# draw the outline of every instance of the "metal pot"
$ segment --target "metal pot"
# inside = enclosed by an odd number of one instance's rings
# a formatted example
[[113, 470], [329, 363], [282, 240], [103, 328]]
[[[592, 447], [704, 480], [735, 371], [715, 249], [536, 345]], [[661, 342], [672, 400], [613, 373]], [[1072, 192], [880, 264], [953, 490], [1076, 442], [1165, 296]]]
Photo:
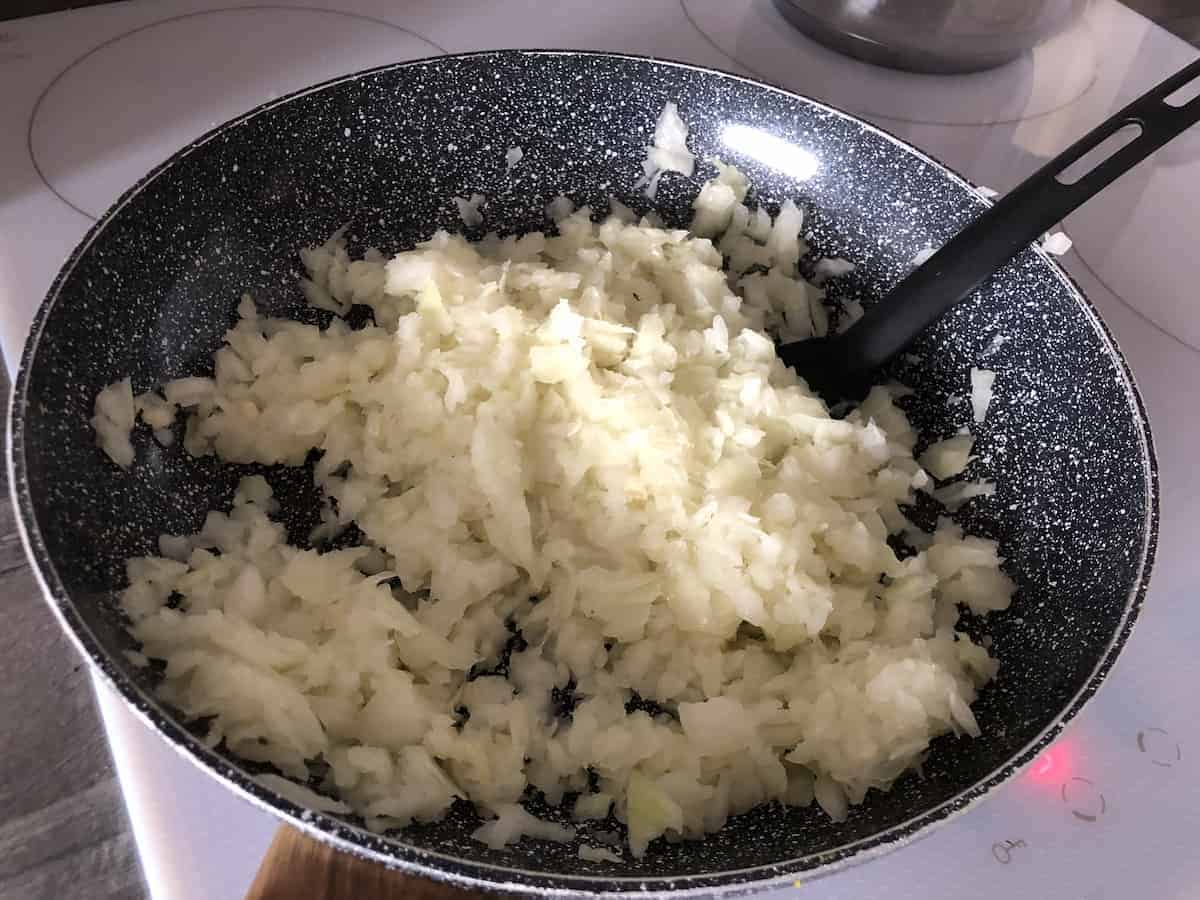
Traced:
[[[779, 885], [877, 856], [963, 811], [1034, 759], [1097, 689], [1130, 632], [1145, 592], [1156, 538], [1158, 482], [1146, 415], [1122, 357], [1089, 302], [1045, 254], [1030, 247], [924, 335], [891, 376], [914, 388], [908, 415], [925, 442], [952, 434], [966, 420], [947, 398], [964, 391], [972, 365], [997, 370], [996, 394], [974, 448], [998, 489], [953, 515], [968, 531], [996, 538], [1019, 592], [1010, 609], [966, 627], [989, 635], [1002, 673], [973, 706], [984, 736], [935, 740], [920, 777], [910, 772], [886, 792], [873, 791], [839, 824], [814, 808], [759, 807], [699, 842], [655, 842], [645, 858], [619, 863], [583, 860], [576, 846], [526, 842], [495, 851], [469, 838], [480, 821], [468, 804], [454, 807], [443, 821], [375, 835], [355, 817], [306, 809], [254, 778], [264, 767], [204, 742], [205, 722], [190, 721], [155, 697], [155, 671], [129, 661], [134, 646], [113, 596], [125, 583], [124, 560], [155, 550], [157, 534], [194, 534], [210, 509], [227, 508], [241, 474], [260, 471], [271, 483], [295, 542], [317, 522], [318, 502], [306, 468], [230, 466], [133, 434], [139, 462], [121, 471], [97, 448], [88, 420], [100, 389], [131, 375], [135, 392], [209, 367], [242, 292], [251, 291], [265, 315], [314, 318], [295, 282], [296, 253], [352, 221], [354, 241], [390, 252], [409, 247], [438, 228], [462, 229], [450, 198], [477, 191], [490, 197], [487, 226], [504, 234], [545, 228], [544, 206], [560, 193], [602, 212], [612, 195], [644, 211], [650, 206], [635, 184], [656, 119], [667, 101], [678, 101], [697, 158], [720, 156], [744, 169], [766, 207], [792, 198], [806, 208], [805, 236], [818, 255], [852, 259], [858, 267], [832, 290], [870, 302], [908, 270], [917, 251], [941, 244], [978, 213], [986, 201], [950, 170], [861, 120], [799, 96], [724, 73], [655, 60], [593, 53], [506, 51], [418, 61], [349, 76], [268, 104], [208, 134], [154, 170], [119, 200], [74, 251], [40, 307], [20, 365], [11, 411], [10, 467], [22, 534], [50, 604], [83, 655], [158, 735], [225, 786], [321, 840], [406, 871], [504, 891], [630, 894], [745, 890]], [[669, 224], [686, 223], [703, 174], [663, 179], [654, 206]], [[506, 169], [505, 148], [524, 148], [517, 190]], [[564, 816], [532, 799], [536, 813]], [[927, 525], [937, 509], [916, 509]]]
[[880, 65], [924, 73], [963, 73], [992, 68], [1014, 60], [1068, 24], [1083, 8], [1087, 0], [774, 0], [778, 8], [788, 20], [807, 35], [840, 52]]

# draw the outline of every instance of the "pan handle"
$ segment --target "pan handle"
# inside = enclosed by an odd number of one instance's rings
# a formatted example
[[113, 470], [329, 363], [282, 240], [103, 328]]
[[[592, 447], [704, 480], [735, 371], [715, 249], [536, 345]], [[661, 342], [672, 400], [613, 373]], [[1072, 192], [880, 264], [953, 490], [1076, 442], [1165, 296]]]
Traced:
[[449, 884], [402, 873], [340, 851], [306, 836], [293, 827], [285, 825], [279, 828], [245, 900], [392, 900], [478, 900], [487, 896], [483, 892], [457, 888]]

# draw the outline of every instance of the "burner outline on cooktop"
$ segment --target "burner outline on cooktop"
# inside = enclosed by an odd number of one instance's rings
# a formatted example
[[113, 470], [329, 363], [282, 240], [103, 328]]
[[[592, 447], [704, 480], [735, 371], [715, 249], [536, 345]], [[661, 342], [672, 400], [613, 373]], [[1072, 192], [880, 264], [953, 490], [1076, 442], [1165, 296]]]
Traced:
[[[1059, 226], [1072, 240], [1072, 249], [1083, 267], [1119, 301], [1145, 322], [1174, 341], [1194, 352], [1200, 352], [1200, 346], [1173, 332], [1169, 324], [1162, 324], [1152, 315], [1142, 311], [1122, 295], [1100, 272], [1102, 264], [1093, 264], [1090, 259], [1092, 249], [1087, 242], [1072, 235], [1070, 225], [1065, 220]], [[1155, 168], [1155, 174], [1162, 169], [1168, 169], [1200, 159], [1200, 145], [1186, 143], [1183, 136], [1161, 150], [1152, 158], [1161, 161]], [[1133, 216], [1139, 207], [1135, 205], [1119, 211], [1123, 215]], [[1096, 203], [1104, 203], [1104, 197], [1100, 197]]]
[[225, 13], [258, 10], [329, 14], [371, 23], [402, 32], [428, 45], [440, 54], [448, 54], [448, 50], [426, 36], [409, 28], [374, 16], [323, 7], [280, 4], [249, 4], [242, 6], [231, 6], [179, 14], [141, 25], [105, 40], [86, 51], [56, 74], [39, 93], [31, 109], [26, 126], [26, 151], [41, 184], [63, 204], [90, 221], [97, 221], [99, 217], [74, 203], [55, 187], [39, 162], [33, 143], [33, 132], [43, 103], [58, 84], [69, 72], [97, 53], [136, 34], [174, 22]]
[[[1153, 329], [1189, 351], [1200, 353], [1200, 348], [1176, 334], [1139, 309], [1117, 292], [1079, 251], [1073, 239], [1072, 253], [1079, 265], [1084, 269], [1117, 301], [1142, 321]], [[1060, 223], [1059, 228], [1070, 237], [1070, 232], [1065, 223]]]

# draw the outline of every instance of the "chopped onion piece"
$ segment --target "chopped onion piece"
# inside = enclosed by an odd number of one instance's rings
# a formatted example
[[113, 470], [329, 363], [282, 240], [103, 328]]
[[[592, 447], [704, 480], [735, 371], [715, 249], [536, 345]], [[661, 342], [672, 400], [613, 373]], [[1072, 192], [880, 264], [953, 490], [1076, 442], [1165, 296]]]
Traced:
[[994, 371], [972, 367], [970, 371], [971, 389], [971, 403], [974, 421], [979, 424], [984, 421], [994, 395], [993, 390], [993, 385], [996, 375]]
[[974, 444], [974, 436], [962, 434], [937, 442], [928, 447], [919, 460], [922, 467], [939, 480], [949, 479], [961, 473], [967, 467]]
[[254, 780], [288, 800], [301, 807], [323, 812], [346, 813], [351, 811], [350, 807], [338, 800], [321, 795], [307, 787], [276, 774], [266, 773], [254, 776]]

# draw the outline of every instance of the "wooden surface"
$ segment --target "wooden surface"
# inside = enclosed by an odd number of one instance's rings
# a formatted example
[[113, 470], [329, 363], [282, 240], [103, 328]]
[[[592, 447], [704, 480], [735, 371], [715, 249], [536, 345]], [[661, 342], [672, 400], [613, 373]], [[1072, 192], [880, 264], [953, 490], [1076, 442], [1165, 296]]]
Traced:
[[463, 890], [441, 883], [403, 875], [376, 864], [334, 850], [309, 838], [290, 826], [283, 826], [278, 831], [245, 900], [292, 900], [299, 897], [308, 900], [469, 900], [493, 895]]

